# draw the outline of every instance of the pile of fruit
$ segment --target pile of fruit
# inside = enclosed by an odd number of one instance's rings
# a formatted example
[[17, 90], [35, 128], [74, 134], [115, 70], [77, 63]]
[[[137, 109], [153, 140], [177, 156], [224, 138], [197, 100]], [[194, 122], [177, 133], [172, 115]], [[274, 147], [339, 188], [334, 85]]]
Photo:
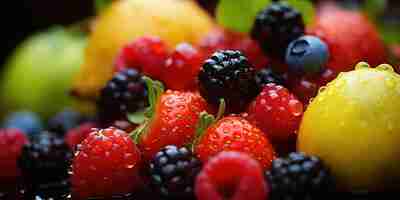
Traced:
[[[377, 27], [361, 10], [344, 8], [331, 1], [271, 1], [267, 0], [200, 2], [215, 14], [209, 15], [192, 0], [120, 0], [109, 3], [94, 21], [88, 39], [68, 40], [55, 37], [51, 40], [38, 37], [27, 43], [35, 46], [24, 51], [21, 47], [4, 74], [1, 87], [8, 92], [0, 97], [5, 115], [0, 130], [0, 199], [121, 200], [163, 199], [176, 200], [298, 200], [371, 198], [376, 193], [395, 192], [400, 189], [400, 119], [400, 76], [397, 72], [396, 45], [384, 43]], [[41, 48], [49, 58], [60, 52], [74, 59], [68, 66], [80, 64], [80, 69], [65, 67], [65, 64], [51, 64], [57, 67], [49, 72], [36, 65], [44, 60], [34, 56]], [[26, 65], [22, 60], [23, 51], [30, 55]], [[86, 45], [85, 55], [71, 53], [83, 50], [82, 40]], [[59, 46], [52, 44], [44, 48], [39, 45], [64, 42]], [[69, 74], [57, 80], [57, 72]], [[30, 73], [36, 76], [32, 79], [23, 77]], [[68, 34], [59, 30], [51, 34]], [[57, 71], [59, 65], [68, 70]]]

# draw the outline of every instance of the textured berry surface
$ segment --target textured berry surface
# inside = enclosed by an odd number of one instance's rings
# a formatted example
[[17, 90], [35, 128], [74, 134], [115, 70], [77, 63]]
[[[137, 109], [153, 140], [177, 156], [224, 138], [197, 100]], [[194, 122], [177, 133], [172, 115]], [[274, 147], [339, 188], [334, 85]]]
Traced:
[[201, 95], [213, 105], [218, 105], [221, 98], [225, 99], [229, 110], [237, 110], [248, 104], [258, 93], [257, 85], [255, 79], [255, 72], [251, 65], [245, 56], [239, 51], [226, 50], [224, 51], [219, 51], [213, 54], [210, 58], [206, 60], [201, 69], [199, 75], [199, 87]]
[[197, 158], [193, 156], [189, 149], [183, 147], [179, 148], [175, 146], [166, 146], [158, 152], [151, 162], [150, 167], [151, 182], [156, 190], [163, 196], [170, 199], [189, 199], [194, 198], [194, 182], [197, 175], [201, 168], [201, 162]]
[[115, 66], [117, 72], [121, 71], [127, 68], [133, 68], [144, 73], [146, 75], [152, 78], [159, 80], [163, 72], [163, 67], [166, 59], [168, 55], [167, 46], [160, 38], [156, 37], [146, 36], [148, 37], [142, 37], [137, 39], [133, 42], [123, 47], [119, 55], [117, 56]]
[[260, 162], [263, 167], [268, 168], [270, 167], [271, 163], [275, 156], [274, 150], [269, 141], [261, 130], [251, 124], [245, 119], [235, 116], [230, 116], [221, 119], [209, 127], [201, 137], [195, 148], [196, 155], [204, 162], [205, 162], [220, 152], [225, 151], [238, 151], [246, 153]]
[[73, 198], [81, 200], [91, 197], [98, 197], [109, 198], [113, 195], [122, 195], [133, 192], [140, 184], [138, 177], [138, 172], [140, 165], [141, 158], [139, 150], [129, 137], [126, 132], [113, 128], [98, 130], [93, 132], [85, 139], [75, 155], [72, 166], [72, 174], [71, 178]]
[[77, 127], [73, 128], [74, 129], [69, 130], [65, 136], [65, 140], [68, 145], [72, 150], [76, 150], [77, 145], [79, 145], [92, 131], [92, 129], [96, 127], [96, 124], [88, 122], [82, 124]]
[[20, 174], [20, 172], [17, 166], [17, 161], [22, 151], [23, 146], [28, 143], [28, 140], [24, 133], [18, 129], [0, 129], [0, 165], [2, 169], [0, 171], [0, 186], [5, 183], [10, 184], [14, 183]]
[[164, 72], [162, 76], [162, 80], [166, 85], [167, 88], [175, 90], [188, 90], [196, 88], [197, 84], [197, 75], [199, 71], [204, 58], [202, 53], [191, 45], [187, 43], [180, 43], [175, 49], [165, 62], [165, 68]]
[[253, 28], [251, 34], [253, 39], [255, 39], [260, 45], [262, 47], [266, 54], [284, 61], [286, 50], [290, 42], [304, 34], [305, 27], [302, 16], [298, 11], [289, 6], [285, 3], [277, 2], [273, 2], [267, 7], [258, 14], [254, 23]]
[[263, 200], [267, 198], [268, 192], [267, 186], [263, 176], [262, 169], [258, 162], [257, 162], [246, 154], [235, 152], [221, 152], [206, 163], [196, 180], [196, 187], [195, 189], [197, 200], [247, 200], [249, 199], [254, 200]]
[[124, 119], [127, 113], [134, 112], [147, 106], [147, 91], [145, 83], [141, 74], [137, 70], [133, 69], [126, 69], [122, 71], [117, 73], [113, 77], [101, 91], [100, 97], [97, 103], [98, 107], [98, 114], [101, 122], [106, 124], [113, 121], [121, 118]]
[[361, 13], [357, 11], [351, 11], [342, 9], [329, 4], [321, 9], [316, 21], [308, 31], [309, 34], [314, 35], [320, 38], [328, 45], [330, 56], [326, 66], [337, 72], [352, 70], [354, 65], [361, 61], [365, 61], [374, 66], [386, 62], [386, 54], [384, 44], [380, 39], [377, 31], [373, 24]]
[[33, 135], [38, 133], [42, 130], [43, 126], [41, 119], [35, 113], [31, 112], [15, 112], [6, 117], [0, 126], [0, 127], [5, 128], [15, 128], [19, 129], [24, 133], [29, 135]]
[[269, 68], [268, 68], [260, 70], [256, 74], [256, 78], [255, 76], [256, 82], [259, 88], [263, 88], [266, 84], [270, 83], [274, 83], [278, 85], [285, 85], [285, 79], [281, 75], [276, 73]]
[[64, 141], [62, 137], [50, 132], [44, 131], [34, 137], [29, 144], [25, 145], [22, 151], [22, 153], [18, 161], [18, 164], [22, 171], [24, 181], [34, 185], [45, 184], [52, 182], [56, 182], [65, 180], [69, 177], [68, 172], [70, 165], [72, 157], [72, 153], [68, 146]]
[[321, 40], [318, 37], [306, 35], [298, 38], [290, 43], [288, 48], [286, 52], [286, 62], [289, 66], [289, 70], [293, 73], [301, 74], [306, 73], [313, 74], [317, 74], [321, 72], [325, 66], [329, 56], [328, 46]]
[[167, 90], [164, 94], [162, 94], [157, 102], [154, 115], [150, 121], [145, 131], [141, 136], [138, 143], [146, 160], [150, 160], [159, 150], [167, 145], [171, 145], [182, 146], [190, 142], [194, 137], [197, 123], [200, 113], [207, 110], [207, 103], [198, 93]]
[[54, 116], [48, 121], [48, 130], [52, 132], [56, 133], [60, 135], [64, 135], [69, 130], [77, 126], [81, 123], [88, 120], [87, 118], [86, 118], [76, 111], [68, 108], [58, 113]]
[[266, 85], [265, 85], [262, 91], [259, 95], [251, 104], [248, 110], [248, 119], [267, 134], [268, 138], [273, 142], [284, 142], [295, 136], [300, 124], [303, 112], [303, 104], [292, 94], [284, 87], [271, 83]]
[[333, 194], [335, 191], [335, 185], [333, 179], [328, 169], [324, 165], [321, 160], [314, 156], [307, 156], [301, 153], [290, 153], [287, 158], [278, 158], [273, 161], [271, 170], [266, 172], [266, 178], [270, 188], [270, 200], [295, 199], [330, 199], [329, 194]]

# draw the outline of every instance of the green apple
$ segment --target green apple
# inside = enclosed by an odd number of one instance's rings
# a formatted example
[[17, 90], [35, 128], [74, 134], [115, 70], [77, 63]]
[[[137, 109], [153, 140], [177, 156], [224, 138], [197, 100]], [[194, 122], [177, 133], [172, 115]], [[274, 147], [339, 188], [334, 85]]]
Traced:
[[390, 65], [381, 65], [375, 68], [371, 68], [365, 63], [359, 63], [355, 70], [340, 74], [337, 78], [321, 89], [317, 97], [313, 99], [303, 116], [298, 138], [298, 150], [310, 154], [319, 156], [331, 169], [341, 187], [347, 190], [365, 190], [374, 191], [386, 189], [400, 188], [400, 101], [400, 75], [394, 72]]
[[73, 77], [78, 71], [83, 59], [83, 53], [86, 43], [86, 39], [84, 35], [79, 33], [67, 30], [61, 27], [53, 27], [46, 31], [38, 33], [28, 38], [17, 47], [15, 51], [5, 64], [4, 69], [0, 82], [0, 107], [2, 111], [2, 115], [18, 110], [30, 110], [39, 114], [44, 118], [48, 118], [55, 113], [65, 107], [71, 106], [73, 101], [69, 94]]

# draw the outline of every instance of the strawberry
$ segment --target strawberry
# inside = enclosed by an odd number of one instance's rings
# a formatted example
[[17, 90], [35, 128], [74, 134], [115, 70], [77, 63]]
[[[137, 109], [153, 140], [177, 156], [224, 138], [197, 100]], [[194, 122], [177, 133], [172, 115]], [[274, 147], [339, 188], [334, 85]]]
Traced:
[[237, 151], [246, 153], [259, 162], [263, 167], [268, 169], [271, 165], [272, 160], [275, 158], [275, 151], [264, 133], [244, 118], [242, 117], [232, 115], [218, 120], [222, 116], [221, 107], [217, 118], [215, 119], [210, 115], [203, 112], [200, 120], [198, 134], [193, 147], [195, 154], [204, 162], [205, 162], [220, 152], [225, 151]]
[[201, 65], [204, 59], [202, 53], [191, 45], [187, 43], [182, 43], [177, 45], [173, 53], [166, 60], [164, 72], [162, 77], [162, 81], [166, 84], [167, 88], [175, 90], [187, 90], [194, 89], [197, 85], [197, 75], [200, 70]]
[[115, 195], [125, 195], [135, 191], [141, 184], [139, 176], [139, 171], [141, 160], [141, 156], [139, 150], [126, 132], [115, 128], [106, 128], [108, 129], [97, 130], [93, 131], [82, 143], [75, 154], [73, 161], [71, 178], [73, 199], [83, 200], [90, 198], [99, 198], [110, 199]]
[[199, 114], [203, 111], [207, 110], [207, 102], [196, 92], [188, 92], [168, 90], [164, 93], [161, 83], [145, 78], [148, 86], [150, 107], [146, 113], [147, 118], [143, 124], [141, 125], [131, 134], [141, 149], [145, 160], [148, 161], [153, 158], [156, 153], [162, 148], [167, 145], [175, 145], [179, 147], [191, 142], [195, 135], [196, 125], [199, 118]]
[[356, 63], [363, 61], [367, 62], [373, 66], [375, 66], [385, 62], [387, 57], [384, 44], [380, 38], [376, 28], [361, 12], [342, 9], [332, 4], [325, 4], [321, 9], [314, 24], [309, 28], [308, 33], [319, 37], [329, 46], [330, 56], [327, 65], [327, 67], [337, 72], [352, 70]]

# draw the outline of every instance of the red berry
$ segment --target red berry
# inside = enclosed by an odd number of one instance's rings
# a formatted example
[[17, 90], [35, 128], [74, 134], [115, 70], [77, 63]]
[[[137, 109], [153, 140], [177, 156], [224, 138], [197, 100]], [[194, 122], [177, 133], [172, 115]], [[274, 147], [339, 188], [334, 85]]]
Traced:
[[222, 152], [208, 161], [196, 179], [195, 190], [196, 196], [198, 200], [262, 200], [267, 199], [268, 193], [268, 189], [264, 179], [262, 167], [253, 159], [246, 154], [237, 152]]
[[5, 184], [10, 184], [15, 183], [17, 178], [21, 174], [17, 166], [17, 159], [21, 154], [23, 146], [28, 143], [28, 140], [24, 133], [18, 129], [0, 129], [0, 164], [1, 168], [0, 173], [0, 185]]
[[290, 81], [290, 88], [294, 95], [296, 95], [301, 102], [305, 105], [308, 105], [309, 101], [317, 95], [318, 93], [319, 86], [318, 81], [309, 77], [301, 77], [299, 78], [292, 78]]
[[267, 134], [268, 138], [273, 142], [286, 142], [293, 138], [299, 127], [303, 112], [303, 104], [292, 94], [284, 87], [270, 82], [269, 84], [265, 85], [262, 91], [250, 105], [248, 112], [248, 119]]
[[255, 159], [259, 161], [264, 168], [269, 168], [273, 159], [274, 159], [275, 155], [274, 149], [265, 135], [261, 130], [251, 124], [244, 118], [236, 116], [228, 116], [230, 117], [225, 117], [209, 127], [207, 129], [200, 138], [199, 142], [195, 145], [195, 152], [200, 159], [205, 162], [220, 152], [225, 151], [237, 151], [246, 153]]
[[165, 43], [161, 39], [157, 37], [142, 37], [137, 39], [133, 42], [127, 45], [122, 48], [120, 54], [116, 57], [115, 67], [116, 71], [120, 71], [126, 68], [134, 68], [142, 72], [146, 75], [155, 79], [160, 79], [163, 72], [162, 72], [165, 61], [168, 55], [167, 47]]
[[80, 125], [79, 126], [69, 130], [65, 136], [65, 140], [69, 147], [73, 150], [75, 150], [77, 146], [78, 145], [89, 135], [96, 126], [94, 123], [93, 123], [87, 122], [89, 123], [84, 123]]
[[199, 72], [201, 65], [204, 59], [203, 55], [194, 47], [187, 43], [182, 43], [177, 45], [176, 49], [166, 61], [165, 68], [162, 79], [165, 84], [166, 84], [167, 88], [175, 90], [187, 90], [195, 88], [197, 84], [196, 81], [198, 72]]
[[130, 137], [124, 131], [114, 128], [109, 128], [98, 130], [91, 133], [82, 143], [79, 147], [73, 159], [71, 181], [73, 198], [80, 200], [86, 199], [90, 197], [101, 197], [107, 199], [114, 195], [123, 195], [134, 191], [141, 183], [138, 176], [138, 172], [141, 160], [140, 152]]

